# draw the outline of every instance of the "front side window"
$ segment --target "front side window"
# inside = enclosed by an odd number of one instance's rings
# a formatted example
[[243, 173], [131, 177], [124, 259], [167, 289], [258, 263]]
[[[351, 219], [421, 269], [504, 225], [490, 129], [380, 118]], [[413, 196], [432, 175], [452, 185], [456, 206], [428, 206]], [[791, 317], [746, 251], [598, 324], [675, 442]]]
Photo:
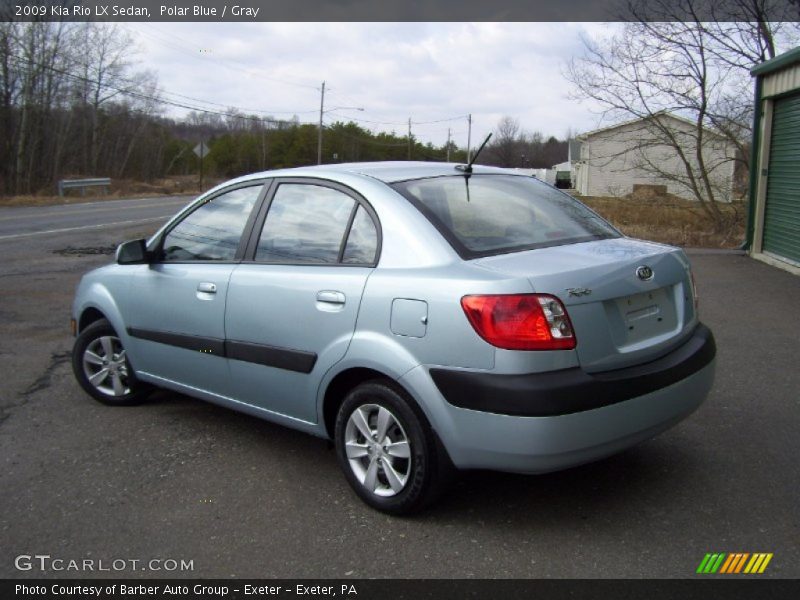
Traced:
[[234, 260], [246, 223], [263, 186], [258, 185], [233, 190], [219, 195], [197, 208], [170, 230], [164, 239], [162, 261], [225, 261]]
[[463, 175], [448, 176], [415, 180], [396, 183], [392, 186], [415, 205], [442, 233], [463, 258], [473, 258], [529, 249], [619, 237], [619, 233], [609, 224], [578, 201], [530, 177], [474, 174], [468, 178]]
[[283, 263], [332, 264], [339, 262], [340, 250], [351, 219], [351, 215], [356, 206], [355, 200], [344, 193], [334, 189], [317, 185], [286, 183], [279, 186], [270, 205], [258, 245], [255, 259], [259, 261]]

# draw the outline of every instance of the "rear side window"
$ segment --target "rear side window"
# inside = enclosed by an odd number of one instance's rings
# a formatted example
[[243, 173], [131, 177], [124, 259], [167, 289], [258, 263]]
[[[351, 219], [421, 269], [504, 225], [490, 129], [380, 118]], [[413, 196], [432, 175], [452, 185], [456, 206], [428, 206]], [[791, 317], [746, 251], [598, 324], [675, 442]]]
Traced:
[[348, 227], [357, 204], [353, 198], [335, 189], [315, 185], [286, 183], [279, 186], [270, 205], [256, 251], [256, 260], [268, 262], [314, 264], [334, 264], [338, 262]]
[[396, 183], [392, 186], [415, 205], [439, 230], [463, 258], [474, 258], [529, 249], [619, 237], [619, 233], [609, 224], [575, 199], [532, 178], [517, 176], [476, 174], [468, 178], [460, 175], [431, 178]]
[[355, 215], [344, 251], [343, 255], [342, 262], [348, 264], [369, 264], [373, 263], [376, 257], [378, 238], [376, 227], [372, 219], [363, 206], [359, 206]]

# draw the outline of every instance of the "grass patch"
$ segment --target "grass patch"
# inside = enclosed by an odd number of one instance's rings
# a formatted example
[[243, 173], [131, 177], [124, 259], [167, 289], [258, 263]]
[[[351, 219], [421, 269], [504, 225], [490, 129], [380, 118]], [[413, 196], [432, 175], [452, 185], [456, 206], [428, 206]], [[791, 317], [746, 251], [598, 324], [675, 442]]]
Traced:
[[[0, 207], [25, 206], [46, 206], [90, 202], [128, 198], [163, 196], [174, 195], [199, 195], [200, 191], [197, 176], [175, 176], [150, 182], [141, 182], [123, 179], [112, 179], [109, 192], [105, 193], [104, 189], [99, 187], [90, 187], [85, 189], [82, 196], [80, 190], [69, 190], [68, 195], [61, 197], [53, 194], [48, 190], [43, 190], [39, 193], [32, 195], [0, 196]], [[208, 190], [222, 181], [221, 179], [204, 178], [204, 190]]]
[[744, 241], [747, 206], [746, 202], [737, 202], [719, 205], [722, 216], [722, 227], [715, 231], [714, 222], [697, 203], [677, 198], [662, 198], [646, 199], [586, 196], [577, 198], [593, 209], [619, 229], [627, 236], [685, 247], [726, 248], [736, 248]]

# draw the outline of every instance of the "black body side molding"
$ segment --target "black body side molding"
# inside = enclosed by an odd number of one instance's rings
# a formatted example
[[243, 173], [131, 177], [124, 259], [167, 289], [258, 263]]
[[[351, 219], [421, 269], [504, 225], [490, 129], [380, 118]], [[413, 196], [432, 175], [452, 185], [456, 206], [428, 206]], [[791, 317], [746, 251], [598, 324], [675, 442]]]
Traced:
[[209, 338], [168, 332], [128, 327], [127, 331], [130, 336], [155, 342], [228, 358], [307, 374], [312, 371], [317, 359], [317, 354], [310, 352], [273, 346], [213, 338]]
[[505, 415], [539, 417], [564, 415], [598, 408], [631, 399], [663, 388], [687, 378], [712, 362], [716, 353], [715, 341], [710, 330], [700, 323], [686, 342], [663, 357], [641, 365], [591, 374], [578, 367], [551, 372], [517, 375], [503, 375], [488, 373], [432, 368], [429, 373], [447, 402], [457, 407]]

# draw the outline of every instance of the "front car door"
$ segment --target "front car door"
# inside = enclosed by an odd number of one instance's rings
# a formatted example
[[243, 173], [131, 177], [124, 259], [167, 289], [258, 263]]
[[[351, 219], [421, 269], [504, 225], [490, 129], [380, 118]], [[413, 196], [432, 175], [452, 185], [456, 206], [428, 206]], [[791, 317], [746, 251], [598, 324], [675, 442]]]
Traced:
[[138, 266], [133, 276], [130, 289], [130, 314], [127, 320], [138, 372], [146, 379], [162, 384], [176, 384], [226, 396], [230, 378], [224, 353], [224, 316], [226, 295], [231, 274], [244, 252], [243, 234], [255, 217], [257, 204], [263, 189], [263, 181], [225, 189], [203, 201], [164, 231], [155, 250], [156, 260], [150, 264]]
[[316, 395], [321, 378], [330, 367], [343, 357], [354, 331], [361, 298], [366, 281], [378, 259], [380, 238], [377, 217], [365, 200], [348, 188], [319, 180], [285, 179], [275, 182], [254, 229], [246, 259], [234, 270], [229, 284], [225, 325], [227, 336], [226, 349], [237, 399], [282, 415], [312, 423], [317, 422]]

